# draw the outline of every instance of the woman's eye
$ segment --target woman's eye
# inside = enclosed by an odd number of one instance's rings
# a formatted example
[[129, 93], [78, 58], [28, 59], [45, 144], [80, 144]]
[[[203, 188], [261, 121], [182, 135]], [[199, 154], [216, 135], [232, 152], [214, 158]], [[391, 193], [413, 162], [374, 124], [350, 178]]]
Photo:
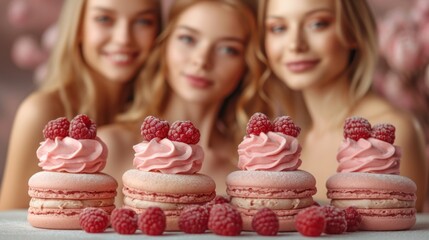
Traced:
[[153, 23], [154, 23], [152, 19], [142, 18], [141, 19], [137, 19], [136, 23], [140, 25], [149, 26], [153, 25]]
[[220, 53], [229, 55], [234, 56], [239, 55], [241, 51], [239, 49], [232, 47], [222, 47], [219, 49]]
[[180, 41], [186, 44], [193, 44], [195, 42], [194, 38], [188, 35], [180, 35], [178, 38]]
[[105, 15], [103, 15], [95, 17], [95, 21], [100, 23], [105, 24], [112, 22], [114, 20], [110, 17]]
[[286, 31], [286, 26], [282, 25], [269, 25], [267, 28], [269, 32], [270, 32], [274, 34], [282, 33], [282, 32]]
[[312, 29], [322, 29], [328, 26], [329, 24], [329, 22], [325, 21], [313, 21], [315, 22], [311, 22], [309, 26]]

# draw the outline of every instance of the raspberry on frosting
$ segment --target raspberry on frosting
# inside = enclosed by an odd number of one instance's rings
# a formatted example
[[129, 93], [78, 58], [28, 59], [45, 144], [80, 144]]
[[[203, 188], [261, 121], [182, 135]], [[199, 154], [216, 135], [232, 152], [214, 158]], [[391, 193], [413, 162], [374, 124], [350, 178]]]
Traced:
[[70, 123], [67, 118], [63, 117], [61, 117], [54, 120], [52, 120], [48, 122], [43, 130], [43, 134], [45, 139], [48, 139], [55, 140], [56, 137], [63, 138], [69, 136], [69, 129]]
[[344, 138], [349, 138], [354, 140], [357, 141], [362, 138], [364, 139], [368, 139], [371, 135], [371, 126], [367, 119], [360, 117], [359, 117], [353, 116], [355, 117], [350, 117], [346, 119], [344, 127]]
[[394, 126], [390, 124], [385, 123], [383, 124], [377, 124], [373, 126], [371, 133], [371, 137], [393, 144], [395, 140], [395, 130], [396, 130]]
[[168, 122], [164, 120], [162, 120], [153, 116], [150, 116], [146, 117], [141, 126], [141, 134], [146, 141], [149, 141], [153, 139], [153, 138], [157, 138], [162, 139], [167, 137], [170, 127]]
[[254, 114], [253, 114], [249, 120], [246, 129], [247, 135], [252, 135], [250, 134], [257, 135], [257, 136], [261, 133], [268, 133], [268, 132], [273, 130], [273, 125], [270, 120], [265, 114], [258, 112]]
[[168, 133], [168, 139], [189, 144], [196, 144], [199, 142], [200, 138], [200, 134], [199, 130], [195, 127], [191, 121], [177, 121], [172, 124]]
[[95, 139], [96, 137], [96, 129], [97, 131], [96, 123], [93, 122], [88, 116], [84, 114], [80, 114], [75, 117], [70, 123], [70, 128], [69, 133], [70, 137], [77, 139]]
[[296, 137], [300, 134], [301, 128], [295, 124], [290, 116], [280, 116], [282, 117], [277, 117], [273, 122], [273, 127], [275, 132], [279, 132], [290, 136]]

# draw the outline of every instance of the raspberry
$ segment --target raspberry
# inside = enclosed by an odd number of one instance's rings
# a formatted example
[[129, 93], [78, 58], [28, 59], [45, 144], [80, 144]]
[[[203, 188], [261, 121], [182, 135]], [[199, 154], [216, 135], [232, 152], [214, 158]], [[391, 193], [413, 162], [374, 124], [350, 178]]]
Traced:
[[256, 213], [252, 220], [252, 227], [259, 235], [268, 236], [276, 236], [279, 230], [279, 221], [276, 214], [270, 209], [268, 208], [263, 208]]
[[344, 138], [349, 138], [354, 140], [357, 141], [361, 138], [368, 139], [371, 135], [371, 126], [369, 122], [365, 119], [361, 117], [350, 117], [346, 119], [344, 127]]
[[395, 139], [395, 130], [396, 130], [394, 126], [390, 124], [377, 124], [373, 126], [371, 133], [371, 137], [387, 142], [393, 144]]
[[191, 233], [195, 234], [204, 233], [208, 228], [209, 213], [207, 208], [204, 206], [192, 206], [194, 207], [185, 208], [187, 209], [183, 210], [179, 218], [179, 227], [183, 232], [187, 233]]
[[111, 225], [112, 227], [117, 233], [122, 234], [134, 234], [137, 229], [137, 225], [138, 217], [135, 211], [131, 209], [122, 208], [118, 209], [119, 208], [112, 210], [111, 219]]
[[141, 126], [141, 135], [143, 136], [144, 140], [149, 141], [153, 139], [154, 138], [158, 138], [162, 139], [167, 137], [168, 136], [168, 132], [170, 127], [168, 122], [164, 120], [161, 120], [153, 116], [149, 116], [144, 119], [144, 120]]
[[109, 221], [109, 216], [107, 212], [102, 209], [98, 208], [97, 208], [90, 207], [86, 208], [80, 213], [79, 218], [80, 225], [82, 229], [89, 233], [99, 233], [104, 232], [107, 227], [108, 227]]
[[257, 113], [253, 114], [249, 120], [246, 129], [247, 135], [252, 135], [250, 134], [256, 135], [260, 135], [260, 133], [268, 133], [268, 132], [273, 130], [273, 125], [269, 119], [265, 114], [261, 113]]
[[213, 231], [216, 235], [231, 236], [235, 236], [240, 234], [242, 229], [242, 219], [240, 213], [230, 205], [225, 203], [223, 204], [217, 204], [213, 206], [210, 212], [208, 225], [209, 229]]
[[230, 201], [226, 198], [220, 195], [216, 195], [214, 199], [213, 199], [209, 202], [206, 203], [205, 206], [208, 210], [210, 214], [210, 212], [212, 207], [216, 204], [217, 204], [229, 203]]
[[144, 213], [140, 214], [138, 221], [138, 226], [140, 230], [144, 233], [148, 235], [162, 235], [165, 230], [166, 226], [166, 217], [163, 211], [163, 210], [158, 207], [148, 207]]
[[325, 216], [320, 206], [311, 206], [302, 210], [296, 215], [295, 220], [295, 226], [298, 232], [300, 232], [302, 235], [307, 236], [314, 237], [319, 236], [323, 233], [325, 226]]
[[77, 139], [95, 139], [96, 135], [97, 128], [95, 123], [91, 121], [91, 120], [87, 115], [81, 114], [75, 117], [70, 123], [70, 128], [69, 133], [70, 137]]
[[345, 232], [347, 228], [347, 224], [346, 220], [345, 213], [344, 211], [336, 207], [332, 206], [323, 206], [322, 209], [325, 213], [326, 225], [324, 232], [328, 234], [341, 234]]
[[50, 139], [55, 140], [56, 137], [63, 138], [69, 136], [69, 129], [70, 123], [67, 118], [63, 117], [61, 117], [54, 120], [49, 121], [45, 126], [43, 130], [43, 134], [45, 139]]
[[199, 142], [200, 138], [200, 133], [198, 129], [189, 121], [177, 121], [172, 124], [168, 133], [168, 139], [189, 144], [196, 144]]
[[294, 137], [298, 137], [298, 136], [300, 133], [301, 129], [299, 126], [295, 125], [291, 117], [287, 116], [280, 116], [282, 117], [277, 117], [273, 122], [273, 126], [274, 132], [278, 132]]
[[360, 224], [362, 220], [360, 213], [353, 207], [349, 207], [344, 210], [347, 224], [347, 232], [354, 232], [358, 230], [360, 226]]

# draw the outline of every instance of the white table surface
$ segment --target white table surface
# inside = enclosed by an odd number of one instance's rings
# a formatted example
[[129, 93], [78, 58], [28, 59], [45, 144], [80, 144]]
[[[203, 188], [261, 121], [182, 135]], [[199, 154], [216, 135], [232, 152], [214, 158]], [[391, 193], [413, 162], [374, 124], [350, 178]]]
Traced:
[[[0, 211], [0, 240], [7, 239], [18, 240], [23, 239], [28, 240], [73, 239], [101, 239], [105, 240], [114, 239], [146, 239], [150, 238], [179, 239], [205, 239], [203, 240], [229, 238], [216, 235], [212, 233], [198, 234], [186, 234], [178, 232], [166, 232], [163, 236], [151, 237], [145, 235], [138, 231], [132, 235], [120, 235], [116, 233], [110, 228], [103, 233], [97, 234], [90, 234], [80, 230], [50, 230], [34, 228], [26, 220], [27, 210], [16, 210], [14, 211]], [[367, 240], [374, 239], [386, 239], [390, 240], [403, 239], [411, 240], [420, 239], [429, 239], [429, 214], [417, 214], [417, 222], [413, 228], [407, 231], [365, 232], [363, 231], [338, 235], [322, 235], [322, 238], [337, 239], [363, 239]], [[288, 239], [292, 240], [297, 239], [316, 239], [305, 237], [296, 232], [288, 233], [280, 233], [275, 237], [263, 237], [251, 232], [242, 232], [239, 238], [246, 239]]]

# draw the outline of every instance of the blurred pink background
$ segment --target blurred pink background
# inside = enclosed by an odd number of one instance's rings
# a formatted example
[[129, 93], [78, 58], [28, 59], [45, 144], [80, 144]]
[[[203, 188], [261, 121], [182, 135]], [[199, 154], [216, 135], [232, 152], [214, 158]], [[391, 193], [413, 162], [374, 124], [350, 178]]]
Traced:
[[[416, 115], [422, 123], [425, 130], [427, 142], [429, 138], [429, 8], [429, 0], [369, 0], [377, 18], [380, 34], [380, 41], [382, 48], [380, 49], [381, 59], [375, 78], [374, 89], [399, 107]], [[43, 78], [43, 63], [47, 56], [55, 36], [46, 30], [55, 23], [61, 4], [62, 0], [0, 0], [0, 179], [2, 178], [4, 164], [6, 157], [8, 141], [13, 119], [20, 102], [32, 91], [37, 88], [37, 81]], [[163, 0], [168, 3], [173, 0]], [[14, 1], [15, 5], [9, 5]]]

